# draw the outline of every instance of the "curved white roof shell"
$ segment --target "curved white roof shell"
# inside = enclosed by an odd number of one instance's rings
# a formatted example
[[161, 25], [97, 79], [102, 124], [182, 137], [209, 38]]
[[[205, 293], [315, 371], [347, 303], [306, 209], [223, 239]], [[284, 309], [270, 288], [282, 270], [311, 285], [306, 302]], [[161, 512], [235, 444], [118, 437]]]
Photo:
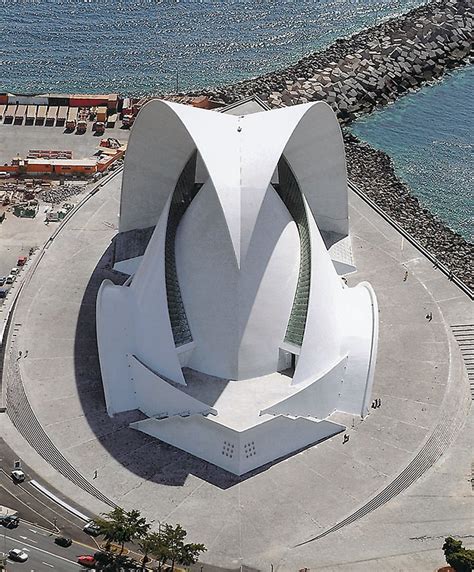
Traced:
[[[131, 261], [133, 277], [122, 287], [104, 281], [98, 296], [97, 315], [99, 354], [109, 414], [137, 408], [150, 417], [136, 427], [227, 469], [240, 474], [343, 430], [327, 418], [337, 410], [364, 415], [370, 398], [377, 343], [376, 299], [368, 283], [349, 290], [338, 275], [327, 248], [347, 242], [349, 231], [346, 167], [342, 137], [334, 113], [324, 102], [241, 116], [227, 115], [162, 101], [152, 101], [142, 109], [133, 127], [124, 167], [119, 230], [126, 236], [141, 229], [155, 227], [143, 257]], [[262, 454], [249, 454], [250, 444], [265, 443]]]

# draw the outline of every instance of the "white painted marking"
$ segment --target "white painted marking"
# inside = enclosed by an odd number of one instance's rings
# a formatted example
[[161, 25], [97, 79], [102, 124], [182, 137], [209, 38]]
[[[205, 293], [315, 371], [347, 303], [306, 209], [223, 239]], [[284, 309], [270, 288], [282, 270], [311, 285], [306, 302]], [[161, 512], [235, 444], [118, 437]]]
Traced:
[[70, 512], [82, 520], [86, 522], [90, 521], [92, 519], [85, 515], [61, 499], [55, 495], [35, 480], [28, 481], [31, 485], [41, 492], [46, 496]]
[[29, 528], [29, 530], [35, 534], [37, 534], [47, 537], [45, 536], [49, 536], [46, 534], [41, 532], [34, 529]]
[[54, 568], [54, 566], [48, 563], [42, 561], [42, 565], [43, 564], [51, 568]]

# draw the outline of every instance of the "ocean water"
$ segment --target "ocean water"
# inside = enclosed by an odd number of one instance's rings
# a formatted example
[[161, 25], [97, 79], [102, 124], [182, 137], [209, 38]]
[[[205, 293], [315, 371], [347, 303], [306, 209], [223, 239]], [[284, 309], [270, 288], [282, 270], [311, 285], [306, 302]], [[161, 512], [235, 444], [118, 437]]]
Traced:
[[386, 17], [395, 15], [422, 4], [422, 0], [6, 0], [0, 0], [0, 91], [23, 92], [116, 92], [133, 95], [174, 91], [178, 82], [180, 90], [222, 84], [258, 75], [288, 65], [311, 51], [329, 44], [336, 38], [349, 35]]
[[474, 122], [472, 110], [472, 95], [474, 91], [474, 65], [451, 72], [441, 81], [404, 97], [393, 104], [355, 123], [351, 130], [359, 137], [372, 145], [385, 151], [392, 157], [397, 174], [408, 184], [412, 191], [427, 208], [468, 240], [474, 241]]

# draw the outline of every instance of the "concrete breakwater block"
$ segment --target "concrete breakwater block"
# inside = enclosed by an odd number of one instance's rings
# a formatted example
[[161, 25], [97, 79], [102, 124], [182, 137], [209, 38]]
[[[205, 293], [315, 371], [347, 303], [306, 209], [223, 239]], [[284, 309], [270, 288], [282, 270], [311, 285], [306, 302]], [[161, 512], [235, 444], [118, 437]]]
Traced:
[[348, 123], [358, 116], [386, 103], [440, 76], [447, 70], [465, 63], [470, 55], [473, 33], [473, 20], [470, 0], [437, 0], [345, 39], [338, 40], [324, 50], [307, 56], [288, 68], [229, 86], [198, 92], [225, 103], [231, 103], [251, 95], [257, 95], [268, 102], [271, 107], [279, 107], [320, 100], [327, 101], [337, 113], [341, 123]]

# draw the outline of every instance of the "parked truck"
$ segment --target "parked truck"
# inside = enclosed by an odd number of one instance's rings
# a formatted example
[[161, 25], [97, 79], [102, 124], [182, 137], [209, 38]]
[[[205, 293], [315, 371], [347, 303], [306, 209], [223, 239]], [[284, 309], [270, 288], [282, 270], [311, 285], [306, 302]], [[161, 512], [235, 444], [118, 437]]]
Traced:
[[77, 122], [77, 126], [76, 133], [79, 134], [83, 134], [86, 132], [87, 128], [87, 121], [85, 120], [80, 120]]
[[94, 131], [96, 135], [103, 135], [105, 131], [105, 123], [101, 121], [96, 121], [93, 126], [93, 131]]
[[133, 115], [127, 114], [128, 115], [124, 115], [122, 121], [122, 127], [126, 129], [130, 129], [132, 126], [134, 122], [135, 118]]

